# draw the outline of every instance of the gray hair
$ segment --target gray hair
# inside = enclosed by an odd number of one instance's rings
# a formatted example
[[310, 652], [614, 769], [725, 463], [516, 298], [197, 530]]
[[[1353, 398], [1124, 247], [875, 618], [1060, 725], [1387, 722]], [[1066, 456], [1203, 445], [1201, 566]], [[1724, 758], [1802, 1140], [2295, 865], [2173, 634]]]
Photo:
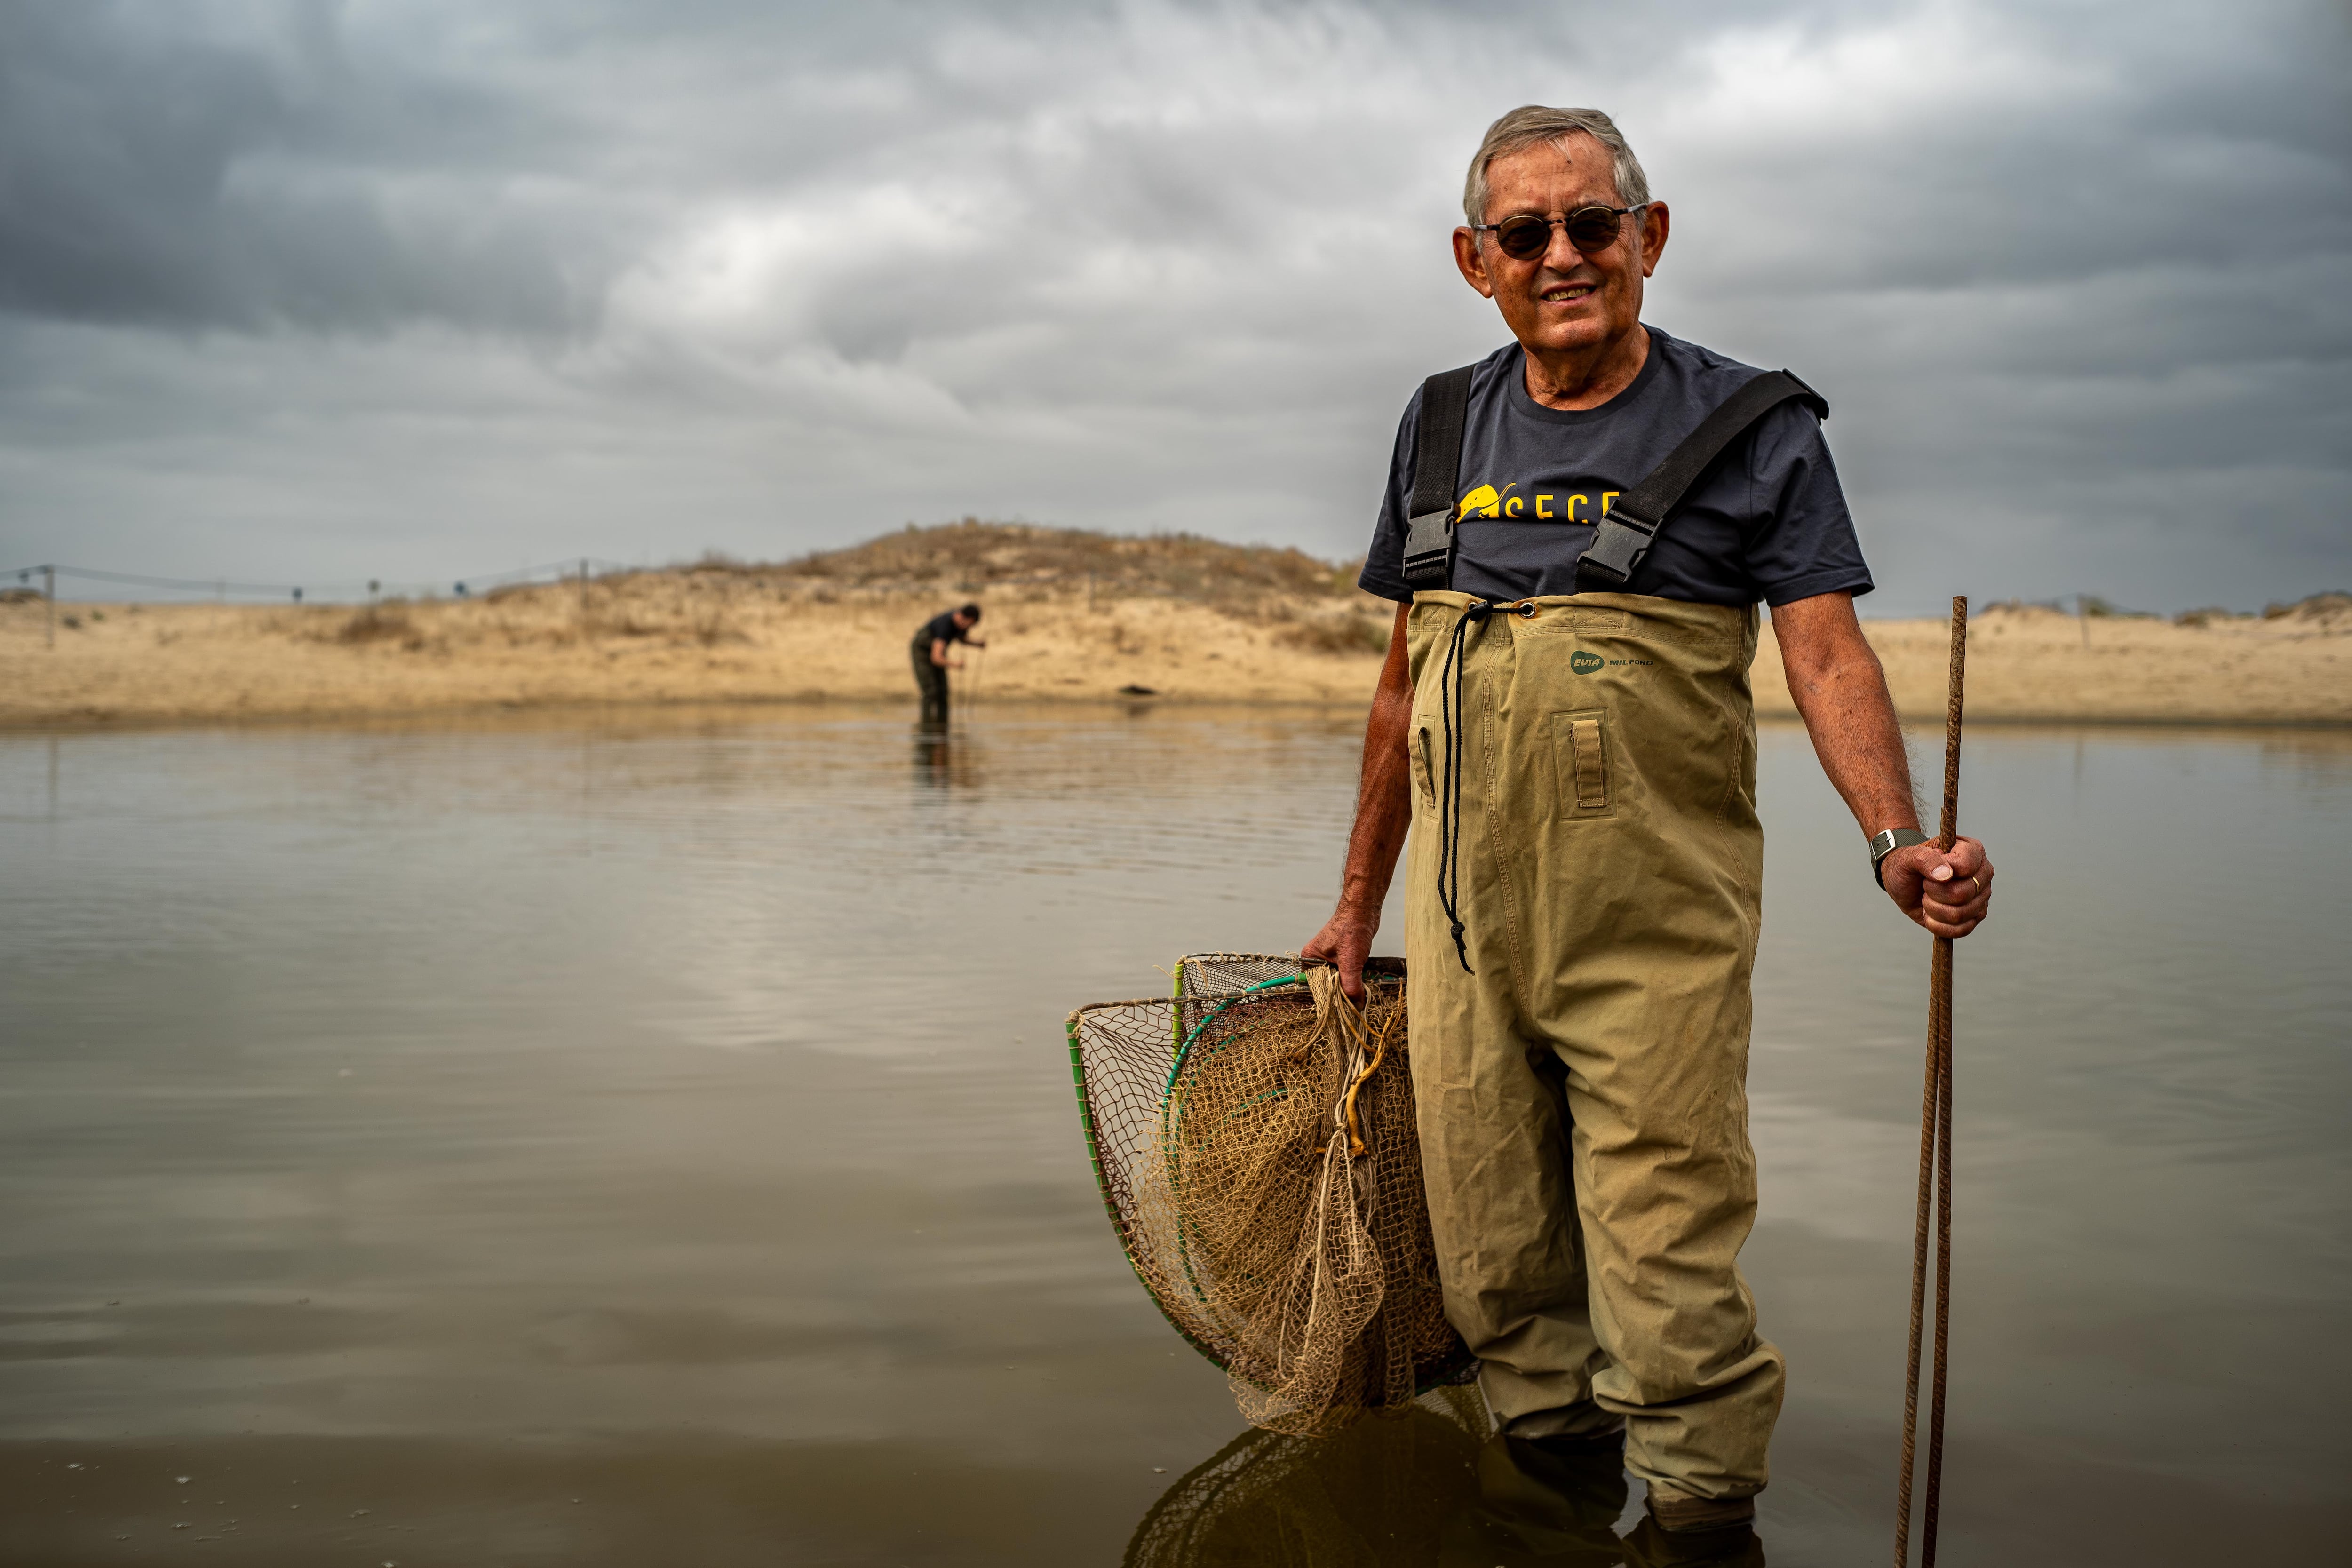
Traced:
[[1526, 105], [1506, 113], [1490, 125], [1469, 167], [1463, 205], [1470, 226], [1483, 226], [1490, 193], [1486, 174], [1490, 162], [1545, 142], [1559, 143], [1575, 133], [1589, 135], [1611, 154], [1617, 203], [1627, 205], [1643, 205], [1651, 201], [1646, 175], [1623, 136], [1609, 115], [1598, 110]]

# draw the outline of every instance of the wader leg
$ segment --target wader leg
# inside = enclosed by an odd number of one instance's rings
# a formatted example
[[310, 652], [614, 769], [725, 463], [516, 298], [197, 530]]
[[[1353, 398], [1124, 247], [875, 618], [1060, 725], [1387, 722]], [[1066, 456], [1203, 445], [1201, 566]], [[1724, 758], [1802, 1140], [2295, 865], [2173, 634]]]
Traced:
[[1424, 1174], [1448, 1318], [1481, 1360], [1480, 1388], [1502, 1431], [1519, 1437], [1598, 1434], [1619, 1425], [1618, 1417], [1593, 1404], [1592, 1376], [1604, 1363], [1587, 1307], [1588, 1292], [1571, 1179], [1563, 1071], [1549, 1048], [1519, 1034], [1501, 943], [1473, 943], [1476, 978], [1462, 974], [1443, 920], [1411, 921], [1407, 942], [1411, 1051]]
[[919, 648], [912, 651], [913, 669], [922, 705], [920, 721], [927, 723], [946, 723], [950, 715], [948, 671], [931, 661], [928, 648]]
[[1411, 1054], [1425, 1185], [1448, 1318], [1481, 1361], [1480, 1388], [1501, 1431], [1521, 1437], [1596, 1434], [1618, 1426], [1619, 1418], [1593, 1404], [1592, 1376], [1605, 1362], [1591, 1323], [1571, 1177], [1565, 1071], [1519, 1007], [1511, 927], [1496, 861], [1484, 850], [1492, 831], [1496, 715], [1486, 683], [1469, 680], [1458, 742], [1464, 748], [1461, 814], [1468, 973], [1458, 958], [1435, 889], [1439, 860], [1436, 790], [1444, 773], [1444, 742], [1435, 693], [1425, 689], [1409, 736], [1416, 799], [1406, 899]]
[[1600, 995], [1549, 1020], [1559, 1031], [1575, 1122], [1572, 1162], [1580, 1229], [1586, 1238], [1592, 1325], [1607, 1357], [1591, 1384], [1601, 1406], [1627, 1417], [1627, 1464], [1635, 1474], [1688, 1498], [1747, 1497], [1765, 1485], [1767, 1447], [1782, 1400], [1784, 1367], [1779, 1350], [1757, 1334], [1755, 1304], [1735, 1260], [1752, 1226], [1756, 1199], [1755, 1166], [1745, 1127], [1746, 984], [1742, 974], [1737, 1008], [1707, 1006], [1709, 986], [1692, 998], [1653, 994], [1637, 1024], [1622, 999]]

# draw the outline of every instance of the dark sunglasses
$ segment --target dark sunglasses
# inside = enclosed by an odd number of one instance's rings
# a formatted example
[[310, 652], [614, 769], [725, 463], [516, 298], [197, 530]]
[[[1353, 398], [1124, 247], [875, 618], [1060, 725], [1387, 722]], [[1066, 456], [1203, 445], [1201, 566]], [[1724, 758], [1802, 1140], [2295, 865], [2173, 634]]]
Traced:
[[1552, 226], [1564, 226], [1574, 250], [1585, 255], [1596, 253], [1617, 242], [1622, 216], [1641, 211], [1649, 203], [1626, 207], [1584, 206], [1556, 219], [1526, 214], [1515, 215], [1495, 225], [1473, 226], [1473, 233], [1493, 232], [1501, 251], [1516, 259], [1529, 260], [1541, 257], [1549, 247]]

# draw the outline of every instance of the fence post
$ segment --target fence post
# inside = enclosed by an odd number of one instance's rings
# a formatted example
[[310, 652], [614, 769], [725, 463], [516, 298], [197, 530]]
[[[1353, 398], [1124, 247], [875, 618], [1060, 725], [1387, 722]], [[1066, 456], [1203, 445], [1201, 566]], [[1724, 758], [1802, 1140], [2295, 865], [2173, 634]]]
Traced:
[[45, 601], [47, 612], [46, 647], [54, 649], [56, 625], [55, 567], [45, 565], [42, 569], [45, 579]]

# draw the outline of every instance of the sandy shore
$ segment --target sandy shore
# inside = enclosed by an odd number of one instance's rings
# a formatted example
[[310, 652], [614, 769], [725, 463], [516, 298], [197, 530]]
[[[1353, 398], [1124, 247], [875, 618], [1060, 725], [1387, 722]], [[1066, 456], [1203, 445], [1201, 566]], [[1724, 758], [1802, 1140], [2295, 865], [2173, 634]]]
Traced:
[[[961, 596], [956, 591], [836, 587], [735, 572], [674, 572], [518, 591], [488, 599], [367, 608], [60, 605], [54, 647], [45, 643], [46, 605], [0, 604], [0, 725], [13, 728], [309, 719], [589, 704], [911, 699], [907, 641], [920, 619]], [[990, 647], [962, 679], [985, 700], [1101, 700], [1140, 687], [1169, 701], [1361, 704], [1374, 681], [1388, 607], [1358, 595], [1250, 614], [1171, 598], [1015, 587], [988, 592]], [[1976, 719], [2229, 723], [2352, 723], [2352, 619], [2341, 611], [2179, 626], [2151, 619], [2078, 619], [2042, 608], [1980, 613], [1970, 643], [1969, 711]], [[1931, 719], [1942, 709], [1946, 628], [1937, 620], [1866, 623], [1905, 714]], [[1759, 712], [1793, 712], [1769, 630], [1754, 677]]]

